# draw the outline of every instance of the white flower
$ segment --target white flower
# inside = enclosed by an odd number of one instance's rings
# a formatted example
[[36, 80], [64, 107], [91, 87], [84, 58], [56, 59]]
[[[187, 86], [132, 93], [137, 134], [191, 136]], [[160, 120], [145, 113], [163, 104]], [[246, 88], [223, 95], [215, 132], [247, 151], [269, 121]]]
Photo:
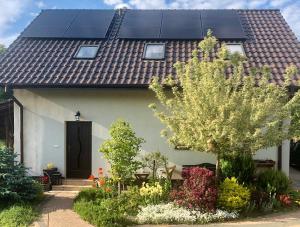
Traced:
[[137, 221], [141, 224], [160, 224], [164, 223], [168, 224], [169, 223], [182, 224], [205, 223], [224, 220], [233, 219], [238, 218], [238, 213], [234, 212], [229, 212], [221, 210], [216, 210], [215, 213], [205, 213], [198, 211], [194, 210], [190, 210], [182, 207], [179, 207], [172, 203], [167, 203], [169, 204], [150, 205], [141, 208], [141, 209], [137, 216]]

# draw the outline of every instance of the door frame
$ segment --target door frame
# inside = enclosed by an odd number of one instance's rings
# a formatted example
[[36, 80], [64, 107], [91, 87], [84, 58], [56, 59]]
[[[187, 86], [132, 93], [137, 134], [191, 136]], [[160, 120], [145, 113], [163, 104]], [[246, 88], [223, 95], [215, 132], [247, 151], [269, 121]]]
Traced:
[[[92, 121], [65, 121], [65, 175], [66, 179], [70, 178], [72, 178], [68, 176], [69, 172], [68, 171], [68, 165], [69, 167], [68, 160], [68, 124], [73, 123], [86, 123], [90, 125], [91, 134], [90, 141], [90, 171], [92, 174]], [[80, 179], [85, 179], [83, 178], [77, 178]]]

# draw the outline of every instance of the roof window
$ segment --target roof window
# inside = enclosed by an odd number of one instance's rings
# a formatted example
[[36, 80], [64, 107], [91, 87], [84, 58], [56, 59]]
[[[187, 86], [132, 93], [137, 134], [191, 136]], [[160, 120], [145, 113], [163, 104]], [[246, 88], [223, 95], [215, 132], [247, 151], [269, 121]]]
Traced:
[[149, 60], [161, 60], [165, 58], [165, 44], [161, 43], [155, 43], [157, 44], [151, 43], [147, 43], [145, 47], [144, 53], [144, 57], [142, 58]]
[[94, 59], [96, 57], [99, 47], [100, 46], [94, 45], [81, 45], [75, 55], [75, 58], [80, 59]]
[[243, 46], [241, 43], [227, 43], [226, 46], [229, 51], [230, 54], [238, 53], [242, 55], [243, 56], [245, 56], [245, 54]]

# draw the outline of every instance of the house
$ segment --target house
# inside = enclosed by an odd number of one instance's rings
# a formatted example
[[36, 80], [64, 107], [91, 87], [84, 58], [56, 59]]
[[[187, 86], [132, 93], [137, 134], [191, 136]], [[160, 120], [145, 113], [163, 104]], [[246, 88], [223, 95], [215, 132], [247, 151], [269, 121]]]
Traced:
[[[253, 67], [271, 66], [272, 82], [280, 84], [283, 79], [284, 70], [288, 65], [295, 64], [300, 69], [300, 46], [296, 37], [278, 10], [123, 10], [43, 10], [0, 58], [0, 83], [2, 87], [13, 89], [14, 97], [14, 147], [24, 164], [31, 169], [32, 174], [40, 174], [48, 163], [54, 163], [67, 178], [85, 178], [91, 173], [97, 176], [98, 168], [108, 169], [108, 165], [98, 150], [101, 143], [109, 137], [108, 130], [112, 122], [119, 118], [129, 121], [138, 135], [147, 140], [142, 148], [146, 152], [158, 150], [168, 156], [170, 161], [176, 164], [177, 168], [183, 165], [215, 162], [215, 157], [211, 154], [189, 151], [182, 151], [171, 148], [159, 134], [163, 126], [148, 107], [150, 103], [157, 102], [153, 93], [147, 88], [153, 76], [158, 76], [162, 79], [175, 72], [173, 64], [178, 61], [187, 61], [209, 28], [221, 42], [225, 42], [231, 51], [238, 51], [246, 56], [248, 61], [245, 65], [247, 72]], [[283, 141], [282, 145], [257, 152], [255, 159], [273, 159], [284, 172], [289, 173], [289, 141]]]

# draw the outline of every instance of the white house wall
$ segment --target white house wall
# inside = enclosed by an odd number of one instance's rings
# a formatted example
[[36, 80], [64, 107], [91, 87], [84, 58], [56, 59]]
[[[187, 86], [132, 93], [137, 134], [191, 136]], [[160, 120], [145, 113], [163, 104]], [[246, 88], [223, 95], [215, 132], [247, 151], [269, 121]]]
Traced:
[[[65, 121], [74, 121], [74, 114], [80, 110], [82, 121], [92, 121], [92, 173], [97, 176], [97, 171], [100, 166], [106, 170], [108, 166], [101, 153], [98, 151], [101, 143], [109, 137], [108, 130], [112, 122], [119, 118], [126, 120], [132, 125], [137, 135], [144, 138], [147, 142], [142, 146], [144, 152], [159, 151], [167, 155], [170, 161], [179, 167], [185, 164], [197, 164], [205, 162], [214, 163], [216, 158], [211, 154], [188, 151], [174, 151], [160, 135], [160, 131], [163, 127], [157, 118], [154, 117], [152, 110], [148, 108], [149, 104], [155, 101], [155, 97], [151, 91], [140, 89], [49, 89], [14, 89], [14, 96], [24, 105], [24, 162], [26, 166], [31, 168], [32, 174], [41, 174], [41, 170], [50, 162], [54, 163], [65, 176], [66, 171], [65, 166]], [[277, 160], [277, 148], [271, 148], [266, 151], [262, 151], [257, 154], [256, 158]], [[15, 143], [16, 151], [19, 152], [19, 140], [17, 136], [19, 132], [19, 127], [18, 108], [15, 108]]]

